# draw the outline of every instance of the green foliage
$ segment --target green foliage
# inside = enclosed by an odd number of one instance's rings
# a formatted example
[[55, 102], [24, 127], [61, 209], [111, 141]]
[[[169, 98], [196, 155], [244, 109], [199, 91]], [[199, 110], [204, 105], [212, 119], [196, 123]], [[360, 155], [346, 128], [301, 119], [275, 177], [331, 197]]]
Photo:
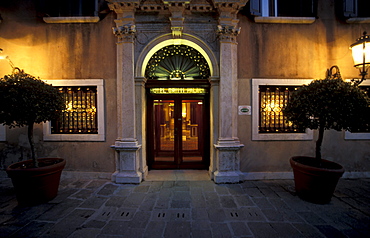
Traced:
[[309, 85], [305, 85], [293, 93], [287, 105], [284, 109], [284, 115], [288, 118], [286, 119], [299, 127], [305, 129], [323, 129], [327, 130], [332, 129], [339, 131], [344, 130], [355, 130], [364, 129], [369, 126], [370, 122], [369, 111], [370, 100], [364, 91], [348, 82], [345, 82], [341, 79], [325, 79], [321, 80], [314, 80]]
[[0, 81], [0, 123], [13, 127], [19, 127], [28, 126], [35, 123], [39, 123], [54, 119], [58, 116], [65, 107], [65, 104], [61, 95], [58, 90], [40, 80], [40, 79], [20, 71], [20, 72], [5, 76]]
[[36, 159], [33, 138], [33, 129], [34, 123], [39, 123], [48, 121], [57, 118], [65, 107], [65, 103], [61, 93], [51, 85], [45, 83], [38, 78], [36, 78], [20, 70], [10, 75], [6, 75], [0, 81], [0, 123], [11, 127], [19, 127], [28, 126], [28, 138], [31, 149], [31, 155], [34, 167], [38, 167], [38, 163]]

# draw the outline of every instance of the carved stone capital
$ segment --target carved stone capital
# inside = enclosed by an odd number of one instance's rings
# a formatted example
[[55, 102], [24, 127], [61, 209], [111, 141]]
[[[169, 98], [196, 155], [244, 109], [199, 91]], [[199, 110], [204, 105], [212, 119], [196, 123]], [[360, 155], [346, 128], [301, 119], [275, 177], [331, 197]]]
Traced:
[[136, 32], [136, 26], [131, 24], [121, 26], [113, 27], [113, 34], [118, 37], [118, 43], [127, 42], [133, 42], [135, 38]]
[[236, 42], [236, 38], [240, 31], [240, 27], [238, 27], [238, 23], [237, 14], [242, 7], [246, 4], [248, 0], [229, 0], [231, 1], [212, 0], [219, 13], [219, 24], [217, 32], [219, 37], [220, 41], [229, 42]]
[[108, 5], [111, 10], [115, 11], [117, 15], [117, 20], [116, 18], [115, 22], [118, 29], [120, 26], [131, 25], [135, 25], [135, 12], [138, 7], [139, 7], [140, 1], [141, 0], [108, 0]]
[[218, 25], [217, 33], [219, 37], [220, 41], [229, 42], [236, 42], [236, 37], [239, 35], [240, 31], [240, 27], [232, 26], [224, 26]]

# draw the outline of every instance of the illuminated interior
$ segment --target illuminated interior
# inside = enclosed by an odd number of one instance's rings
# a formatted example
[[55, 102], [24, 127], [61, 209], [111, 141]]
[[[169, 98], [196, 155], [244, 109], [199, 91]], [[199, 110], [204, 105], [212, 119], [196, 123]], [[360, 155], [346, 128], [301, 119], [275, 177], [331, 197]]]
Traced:
[[52, 128], [51, 130], [52, 134], [66, 134], [70, 133], [77, 134], [93, 134], [98, 133], [97, 112], [97, 94], [96, 87], [86, 87], [71, 86], [67, 87], [58, 87], [59, 91], [63, 94], [66, 105], [66, 108], [63, 112], [59, 120], [52, 120]]
[[[194, 152], [194, 154], [187, 155], [183, 154], [182, 157], [182, 161], [187, 162], [185, 161], [193, 162], [202, 160], [202, 156], [197, 156], [196, 153], [199, 149], [199, 131], [202, 124], [202, 108], [203, 104], [202, 100], [182, 100], [179, 108], [180, 110], [181, 119], [176, 117], [175, 107], [176, 108], [174, 100], [154, 100], [153, 104], [154, 106], [154, 122], [155, 128], [154, 132], [155, 136], [155, 161], [161, 161], [174, 162], [175, 150], [178, 149], [184, 152]], [[176, 141], [180, 141], [181, 145], [181, 148], [176, 148]]]
[[291, 122], [287, 122], [282, 110], [284, 106], [286, 106], [290, 97], [290, 93], [298, 88], [295, 86], [259, 86], [260, 110], [260, 114], [259, 133], [299, 133], [303, 131], [296, 129]]

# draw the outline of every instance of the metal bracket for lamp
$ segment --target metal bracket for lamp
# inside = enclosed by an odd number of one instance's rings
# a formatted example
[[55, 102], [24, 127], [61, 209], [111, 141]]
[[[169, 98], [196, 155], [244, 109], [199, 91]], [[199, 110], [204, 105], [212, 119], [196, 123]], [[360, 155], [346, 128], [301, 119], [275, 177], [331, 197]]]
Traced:
[[[327, 79], [342, 79], [340, 71], [338, 66], [336, 65], [333, 66], [329, 69], [327, 69], [326, 78]], [[333, 73], [334, 68], [335, 70]]]
[[[0, 58], [1, 59], [6, 59], [11, 67], [12, 67], [12, 72], [13, 74], [18, 73], [22, 71], [20, 68], [16, 67], [15, 66], [14, 64], [10, 59], [8, 55], [0, 55]], [[4, 50], [0, 48], [0, 54], [2, 53], [3, 51]]]

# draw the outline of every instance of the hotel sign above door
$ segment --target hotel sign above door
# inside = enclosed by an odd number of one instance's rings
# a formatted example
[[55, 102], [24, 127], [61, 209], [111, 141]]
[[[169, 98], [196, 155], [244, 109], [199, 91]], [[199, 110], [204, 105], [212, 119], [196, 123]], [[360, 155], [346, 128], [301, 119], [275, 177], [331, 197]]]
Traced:
[[207, 93], [206, 89], [204, 88], [151, 88], [150, 91], [150, 93], [155, 94], [203, 94]]

